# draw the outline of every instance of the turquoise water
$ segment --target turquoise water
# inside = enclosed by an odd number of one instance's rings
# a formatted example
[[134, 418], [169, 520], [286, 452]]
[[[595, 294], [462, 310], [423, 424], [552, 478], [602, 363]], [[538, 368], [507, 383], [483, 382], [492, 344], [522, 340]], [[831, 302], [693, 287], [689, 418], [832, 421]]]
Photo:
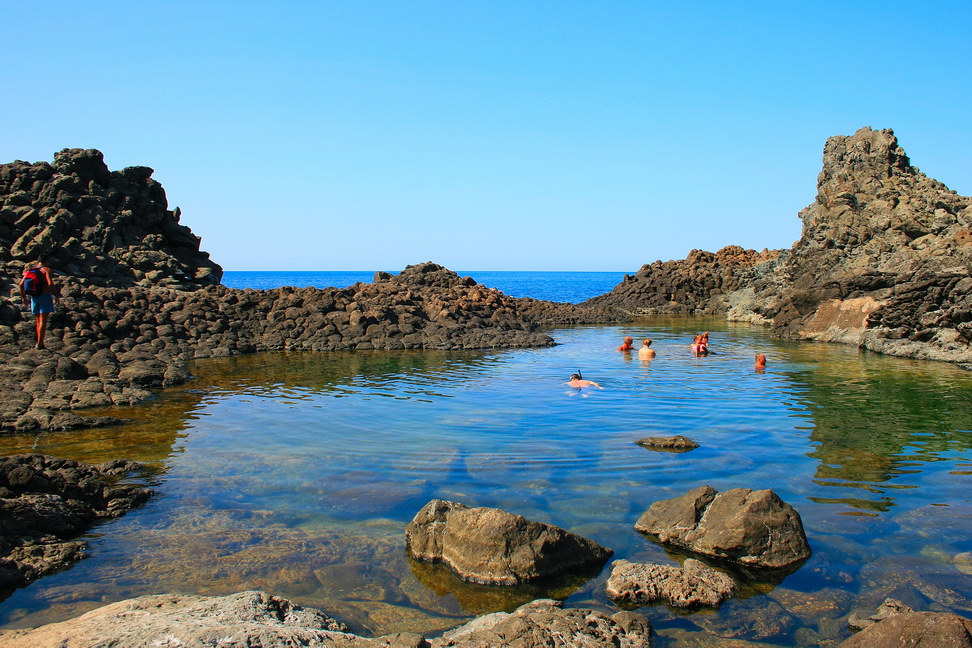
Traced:
[[[748, 580], [743, 595], [718, 609], [686, 614], [662, 606], [641, 609], [657, 626], [660, 646], [695, 646], [726, 636], [780, 646], [833, 645], [847, 635], [845, 618], [853, 609], [868, 614], [889, 594], [921, 609], [948, 610], [972, 617], [972, 503], [972, 375], [950, 365], [882, 357], [839, 345], [799, 344], [768, 338], [763, 330], [694, 318], [648, 319], [636, 325], [568, 328], [552, 331], [559, 345], [550, 349], [471, 352], [281, 353], [201, 361], [192, 368], [198, 379], [142, 407], [109, 411], [131, 419], [121, 428], [3, 439], [6, 454], [30, 449], [94, 462], [121, 456], [150, 462], [158, 495], [147, 506], [91, 533], [91, 559], [15, 593], [0, 605], [0, 625], [23, 627], [69, 617], [112, 600], [171, 591], [213, 594], [260, 588], [324, 610], [371, 635], [406, 630], [434, 634], [479, 614], [513, 607], [536, 596], [554, 594], [574, 605], [615, 610], [602, 591], [610, 567], [587, 583], [561, 583], [552, 591], [463, 585], [443, 569], [409, 562], [404, 553], [403, 525], [432, 497], [497, 507], [569, 529], [615, 550], [615, 558], [671, 564], [681, 560], [633, 531], [634, 520], [655, 501], [683, 494], [695, 486], [771, 488], [801, 513], [814, 555], [793, 574]], [[702, 446], [686, 454], [651, 452], [633, 443], [642, 436], [686, 434]], [[626, 334], [653, 338], [658, 357], [649, 363], [614, 351]], [[693, 333], [710, 329], [713, 356], [694, 359], [687, 349]], [[577, 368], [604, 388], [577, 392], [562, 384]], [[761, 374], [752, 368], [755, 351], [767, 353], [770, 366]]]
[[[514, 297], [529, 297], [551, 301], [577, 303], [598, 295], [609, 292], [623, 280], [624, 272], [534, 272], [512, 271], [460, 271], [459, 276], [471, 276], [481, 284], [498, 289]], [[273, 289], [282, 286], [310, 287], [323, 288], [330, 287], [345, 288], [357, 282], [372, 282], [375, 271], [285, 271], [271, 272], [249, 271], [226, 271], [223, 276], [222, 283], [231, 288]]]

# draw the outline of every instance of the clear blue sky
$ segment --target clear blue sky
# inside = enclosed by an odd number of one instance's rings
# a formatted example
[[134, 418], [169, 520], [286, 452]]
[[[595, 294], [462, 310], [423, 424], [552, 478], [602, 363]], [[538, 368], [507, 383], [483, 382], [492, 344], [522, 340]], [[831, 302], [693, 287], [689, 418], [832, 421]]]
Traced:
[[893, 128], [914, 164], [961, 194], [972, 195], [972, 3], [967, 1], [713, 2], [208, 2], [19, 2], [0, 0], [0, 48], [3, 88], [0, 98], [0, 162], [49, 160], [63, 147], [99, 148], [111, 169], [148, 165], [212, 257], [229, 270], [394, 270], [428, 259], [461, 270], [636, 270], [645, 262], [682, 257], [691, 249], [789, 247], [801, 232], [797, 212], [813, 200], [825, 139], [863, 127]]

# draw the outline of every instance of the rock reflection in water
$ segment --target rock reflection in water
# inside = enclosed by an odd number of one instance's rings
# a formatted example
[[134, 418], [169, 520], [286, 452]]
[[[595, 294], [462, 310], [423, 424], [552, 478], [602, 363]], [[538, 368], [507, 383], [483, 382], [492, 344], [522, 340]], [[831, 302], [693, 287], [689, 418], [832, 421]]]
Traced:
[[[855, 609], [869, 614], [889, 594], [917, 609], [964, 611], [972, 592], [968, 464], [972, 463], [972, 376], [951, 366], [861, 355], [852, 349], [769, 340], [756, 330], [685, 318], [653, 321], [629, 328], [587, 327], [555, 332], [561, 345], [552, 349], [490, 352], [279, 353], [201, 361], [192, 366], [197, 379], [140, 407], [91, 412], [130, 419], [118, 428], [4, 437], [4, 455], [33, 450], [94, 463], [121, 457], [152, 463], [159, 469], [156, 501], [90, 536], [92, 558], [16, 593], [0, 605], [0, 624], [26, 626], [75, 615], [105, 601], [170, 591], [218, 595], [256, 587], [325, 611], [369, 635], [408, 630], [433, 635], [484, 611], [510, 608], [536, 593], [473, 586], [424, 565], [411, 565], [404, 554], [404, 525], [432, 497], [499, 508], [567, 529], [613, 548], [617, 557], [639, 562], [681, 563], [634, 531], [633, 523], [651, 504], [710, 482], [715, 488], [772, 488], [801, 513], [815, 555], [785, 578], [744, 580], [744, 592], [715, 611], [677, 615], [663, 606], [640, 610], [653, 620], [663, 645], [835, 645], [848, 631], [842, 619]], [[569, 605], [615, 609], [602, 592], [608, 569], [592, 580], [553, 591]], [[652, 338], [659, 354], [649, 369], [609, 353], [624, 334]], [[646, 435], [690, 437], [701, 445], [688, 454], [647, 452], [633, 443]], [[577, 367], [606, 386], [585, 400], [566, 396], [561, 382]], [[700, 361], [686, 356], [686, 339], [699, 330], [710, 330], [716, 354]], [[752, 372], [752, 349], [768, 352], [772, 363], [763, 375]]]

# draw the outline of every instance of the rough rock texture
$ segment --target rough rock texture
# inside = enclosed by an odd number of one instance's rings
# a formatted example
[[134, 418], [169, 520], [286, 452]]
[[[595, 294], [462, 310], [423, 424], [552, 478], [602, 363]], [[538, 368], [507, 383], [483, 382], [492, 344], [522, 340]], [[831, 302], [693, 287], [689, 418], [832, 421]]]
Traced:
[[499, 509], [483, 507], [471, 508], [459, 503], [433, 499], [416, 514], [405, 530], [409, 554], [417, 560], [440, 561], [452, 568], [463, 580], [484, 584], [512, 585], [586, 571], [602, 566], [613, 552], [592, 541], [553, 526], [532, 521]]
[[647, 437], [637, 440], [635, 443], [649, 450], [677, 452], [686, 452], [699, 447], [700, 445], [687, 437], [680, 435], [669, 437]]
[[129, 485], [116, 484], [117, 477], [141, 468], [140, 464], [129, 461], [116, 461], [94, 465], [36, 454], [27, 454], [0, 458], [0, 593], [18, 587], [65, 567], [85, 557], [85, 543], [70, 541], [98, 522], [119, 517], [132, 508], [143, 504], [152, 494], [151, 490]]
[[685, 560], [683, 568], [656, 564], [640, 564], [622, 560], [615, 561], [605, 589], [607, 596], [617, 603], [623, 605], [648, 605], [660, 602], [676, 607], [716, 606], [734, 595], [738, 590], [738, 585], [732, 577], [709, 567], [697, 560], [689, 558]]
[[628, 313], [726, 313], [728, 319], [772, 327], [774, 333], [783, 337], [841, 342], [899, 356], [967, 363], [972, 361], [972, 199], [960, 196], [913, 166], [891, 130], [861, 129], [851, 136], [833, 136], [826, 142], [815, 202], [800, 212], [804, 231], [791, 250], [757, 252], [730, 245], [714, 254], [694, 250], [685, 260], [654, 263], [629, 276], [610, 293], [584, 302], [583, 306], [619, 309]]
[[203, 647], [220, 646], [325, 646], [337, 648], [370, 648], [374, 647], [411, 648], [429, 645], [418, 635], [393, 635], [376, 639], [366, 639], [349, 633], [347, 626], [314, 609], [303, 608], [288, 600], [257, 591], [248, 591], [225, 597], [178, 595], [145, 596], [104, 606], [69, 621], [47, 625], [32, 630], [0, 631], [0, 643], [9, 648], [105, 648], [109, 646], [132, 648], [167, 646]]
[[271, 350], [464, 349], [550, 346], [554, 341], [520, 316], [516, 300], [430, 262], [408, 267], [396, 276], [379, 272], [373, 284], [360, 283], [345, 289], [284, 288], [269, 291], [237, 290], [215, 285], [194, 291], [138, 287], [121, 288], [84, 286], [74, 282], [64, 285], [62, 305], [50, 320], [46, 351], [33, 349], [33, 322], [18, 304], [0, 306], [0, 431], [72, 428], [105, 423], [104, 419], [88, 420], [73, 412], [92, 406], [137, 403], [152, 396], [149, 390], [178, 384], [190, 378], [185, 362], [193, 359]]
[[650, 646], [652, 629], [650, 621], [644, 617], [629, 611], [622, 611], [610, 616], [600, 612], [582, 609], [562, 609], [562, 602], [546, 599], [542, 599], [523, 605], [512, 613], [499, 612], [480, 617], [432, 642], [433, 648], [476, 648], [506, 646], [517, 648], [534, 648], [538, 646], [577, 646], [631, 648]]
[[858, 614], [851, 614], [848, 618], [848, 625], [851, 629], [860, 630], [871, 626], [878, 622], [895, 615], [908, 612], [913, 612], [914, 610], [902, 602], [891, 598], [886, 598], [878, 608], [875, 614], [863, 619]]
[[7, 648], [106, 648], [113, 645], [129, 648], [240, 646], [306, 646], [310, 648], [423, 648], [506, 646], [529, 648], [549, 645], [630, 648], [650, 645], [652, 628], [648, 619], [631, 612], [619, 612], [611, 616], [586, 609], [563, 609], [560, 601], [538, 600], [522, 606], [512, 613], [494, 613], [476, 619], [430, 642], [418, 635], [406, 633], [367, 638], [351, 634], [346, 626], [323, 613], [259, 591], [250, 591], [224, 597], [177, 595], [145, 596], [104, 606], [74, 619], [30, 630], [0, 631], [0, 643]]
[[655, 502], [639, 519], [635, 525], [636, 530], [656, 537], [661, 543], [678, 547], [700, 554], [752, 567], [775, 569], [787, 566], [809, 557], [811, 553], [799, 514], [771, 490], [731, 489], [720, 493], [711, 487], [702, 486], [676, 498]]
[[179, 286], [197, 281], [208, 283], [219, 280], [223, 271], [200, 249], [200, 238], [179, 222], [180, 210], [169, 211], [162, 185], [151, 178], [153, 169], [140, 166], [110, 172], [104, 162], [102, 153], [93, 149], [65, 149], [54, 155], [54, 164], [17, 161], [0, 166], [0, 282], [11, 283], [18, 281], [23, 264], [34, 260], [40, 252], [50, 253], [52, 267], [91, 284], [127, 286], [135, 284]]
[[972, 648], [972, 621], [951, 613], [917, 612], [905, 612], [888, 617], [840, 643], [839, 648]]
[[693, 249], [684, 260], [658, 261], [645, 265], [634, 275], [625, 275], [623, 281], [609, 293], [581, 302], [583, 307], [615, 310], [634, 315], [667, 314], [703, 314], [724, 313], [730, 306], [726, 295], [752, 284], [755, 279], [775, 267], [780, 252], [766, 250], [758, 252], [731, 245], [713, 253]]

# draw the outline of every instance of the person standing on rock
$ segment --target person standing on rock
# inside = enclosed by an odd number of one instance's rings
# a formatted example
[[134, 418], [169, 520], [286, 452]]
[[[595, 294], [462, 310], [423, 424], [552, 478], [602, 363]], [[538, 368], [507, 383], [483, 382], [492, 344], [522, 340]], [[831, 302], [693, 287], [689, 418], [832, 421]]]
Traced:
[[38, 256], [36, 264], [25, 268], [19, 287], [22, 301], [25, 307], [29, 306], [31, 313], [35, 315], [36, 348], [41, 349], [45, 348], [45, 337], [49, 318], [59, 300], [59, 291], [53, 280], [53, 274], [48, 265], [48, 257], [45, 253]]

